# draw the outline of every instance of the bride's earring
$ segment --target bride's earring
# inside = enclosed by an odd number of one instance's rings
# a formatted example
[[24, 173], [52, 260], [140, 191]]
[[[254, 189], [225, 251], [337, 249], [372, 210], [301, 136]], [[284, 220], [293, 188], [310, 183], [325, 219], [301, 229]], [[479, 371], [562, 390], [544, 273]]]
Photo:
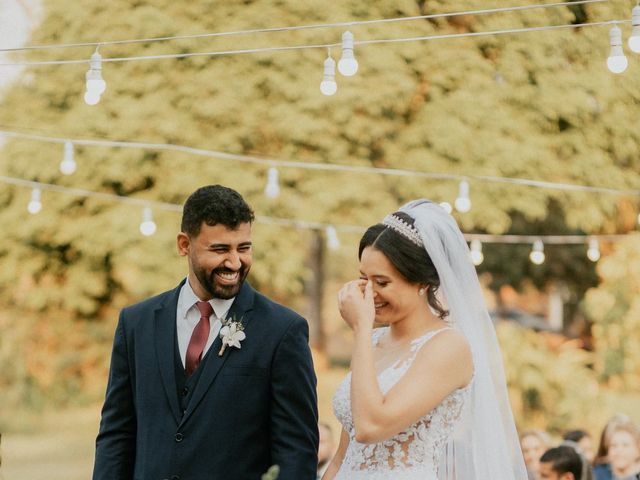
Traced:
[[424, 296], [426, 292], [427, 289], [425, 288], [420, 288], [418, 292], [418, 293], [420, 296]]

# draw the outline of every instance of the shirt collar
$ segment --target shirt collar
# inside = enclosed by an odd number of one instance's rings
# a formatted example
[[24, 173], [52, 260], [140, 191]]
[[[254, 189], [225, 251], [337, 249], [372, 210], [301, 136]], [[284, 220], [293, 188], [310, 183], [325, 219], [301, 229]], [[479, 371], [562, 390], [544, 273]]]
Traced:
[[[195, 303], [200, 300], [194, 292], [187, 277], [180, 293], [179, 300], [178, 310], [177, 312], [178, 318], [185, 318], [189, 310], [195, 307]], [[208, 300], [212, 307], [217, 318], [221, 319], [225, 318], [235, 299], [235, 297], [228, 299], [223, 299], [215, 298]]]

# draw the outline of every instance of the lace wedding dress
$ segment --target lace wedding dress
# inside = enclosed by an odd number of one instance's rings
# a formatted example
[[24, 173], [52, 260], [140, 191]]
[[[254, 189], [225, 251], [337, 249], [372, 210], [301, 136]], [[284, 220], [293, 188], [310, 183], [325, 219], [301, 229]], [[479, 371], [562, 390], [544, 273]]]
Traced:
[[[351, 413], [350, 396], [351, 373], [350, 372], [339, 386], [333, 399], [334, 413], [349, 436], [350, 440], [343, 462], [334, 480], [437, 480], [437, 467], [455, 425], [461, 414], [462, 408], [470, 390], [473, 380], [466, 386], [451, 393], [434, 409], [407, 429], [388, 439], [378, 443], [366, 444], [357, 442]], [[409, 368], [421, 347], [437, 334], [452, 327], [445, 327], [426, 334], [412, 341], [409, 351], [398, 361], [380, 370], [377, 377], [381, 391], [385, 394], [396, 384]], [[379, 339], [389, 328], [385, 327], [374, 330], [373, 342], [376, 347]]]

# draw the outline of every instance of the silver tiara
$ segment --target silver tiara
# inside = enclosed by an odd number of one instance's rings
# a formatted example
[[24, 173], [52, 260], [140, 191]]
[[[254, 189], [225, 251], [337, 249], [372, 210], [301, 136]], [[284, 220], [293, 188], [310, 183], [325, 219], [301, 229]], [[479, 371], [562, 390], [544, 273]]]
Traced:
[[423, 248], [423, 243], [419, 233], [413, 226], [409, 224], [405, 221], [398, 217], [393, 214], [388, 214], [384, 219], [382, 223], [386, 226], [394, 230], [418, 246]]

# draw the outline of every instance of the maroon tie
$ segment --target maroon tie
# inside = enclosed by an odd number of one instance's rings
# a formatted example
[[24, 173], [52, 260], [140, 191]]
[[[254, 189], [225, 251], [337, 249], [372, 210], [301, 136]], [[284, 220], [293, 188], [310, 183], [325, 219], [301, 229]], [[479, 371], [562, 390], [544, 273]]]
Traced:
[[197, 301], [196, 306], [200, 312], [201, 316], [199, 321], [195, 327], [189, 342], [186, 354], [185, 368], [187, 376], [190, 376], [198, 366], [201, 360], [203, 352], [209, 336], [210, 328], [209, 316], [213, 313], [213, 309], [209, 302], [203, 301]]

